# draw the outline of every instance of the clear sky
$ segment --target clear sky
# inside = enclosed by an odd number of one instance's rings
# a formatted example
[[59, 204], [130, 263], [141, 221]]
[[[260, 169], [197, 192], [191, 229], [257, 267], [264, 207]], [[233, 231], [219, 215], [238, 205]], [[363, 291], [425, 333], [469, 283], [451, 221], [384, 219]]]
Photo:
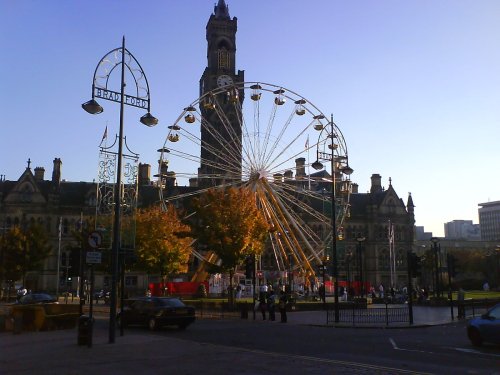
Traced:
[[[444, 235], [443, 223], [456, 219], [478, 220], [478, 203], [500, 199], [500, 0], [349, 0], [227, 0], [231, 17], [238, 17], [237, 50], [237, 69], [245, 70], [245, 80], [278, 84], [301, 94], [325, 113], [332, 113], [347, 141], [353, 182], [358, 182], [360, 193], [370, 189], [370, 175], [378, 172], [387, 188], [389, 176], [396, 191], [405, 202], [410, 191], [416, 207], [416, 223], [437, 235]], [[56, 1], [0, 0], [0, 107], [1, 111], [0, 172], [9, 180], [17, 180], [31, 158], [33, 167], [44, 167], [50, 179], [53, 158], [62, 158], [62, 178], [71, 181], [91, 181], [96, 178], [98, 149], [106, 124], [111, 135], [118, 132], [118, 104], [101, 100], [105, 112], [93, 117], [82, 110], [81, 103], [90, 99], [92, 78], [97, 63], [108, 51], [121, 46], [122, 35], [126, 37], [126, 47], [140, 62], [149, 80], [153, 113], [161, 122], [154, 128], [145, 128], [138, 120], [145, 112], [128, 106], [125, 113], [125, 131], [131, 148], [140, 154], [141, 160], [156, 169], [159, 148], [163, 145], [168, 126], [199, 93], [198, 82], [206, 64], [205, 27], [216, 0], [159, 0], [155, 1], [117, 0]]]

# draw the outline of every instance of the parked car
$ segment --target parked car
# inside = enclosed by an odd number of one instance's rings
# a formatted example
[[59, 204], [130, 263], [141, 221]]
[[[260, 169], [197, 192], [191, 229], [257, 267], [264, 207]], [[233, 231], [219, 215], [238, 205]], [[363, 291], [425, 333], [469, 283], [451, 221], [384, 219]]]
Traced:
[[467, 324], [467, 335], [471, 342], [475, 346], [481, 346], [483, 342], [488, 342], [496, 344], [500, 344], [500, 304], [497, 304], [480, 317], [471, 319]]
[[25, 305], [30, 304], [56, 303], [57, 303], [57, 299], [54, 297], [48, 294], [44, 293], [30, 293], [23, 296], [19, 299], [17, 303]]
[[123, 324], [123, 326], [132, 325], [146, 325], [150, 330], [154, 330], [164, 326], [172, 325], [177, 326], [181, 329], [185, 329], [187, 326], [195, 321], [195, 311], [194, 307], [186, 306], [180, 299], [171, 297], [142, 297], [140, 298], [125, 300], [123, 314], [118, 314], [117, 319], [118, 324]]

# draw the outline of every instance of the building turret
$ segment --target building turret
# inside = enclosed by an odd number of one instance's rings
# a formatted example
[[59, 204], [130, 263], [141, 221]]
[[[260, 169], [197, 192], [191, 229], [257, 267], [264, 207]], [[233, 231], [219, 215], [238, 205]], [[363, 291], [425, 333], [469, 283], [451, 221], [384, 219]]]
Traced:
[[412, 200], [411, 192], [409, 192], [408, 195], [407, 206], [407, 210], [409, 214], [414, 215], [414, 207], [415, 207], [413, 203], [413, 198]]
[[62, 162], [60, 158], [55, 158], [53, 162], [52, 182], [54, 185], [54, 187], [58, 189], [60, 185], [61, 179], [61, 170]]
[[301, 179], [305, 177], [305, 158], [297, 158], [296, 160], [295, 158], [296, 168], [296, 179]]
[[44, 179], [44, 175], [45, 169], [42, 167], [36, 167], [34, 171], [35, 171], [34, 177], [36, 181], [43, 181]]
[[230, 19], [230, 17], [228, 7], [225, 2], [224, 0], [219, 0], [217, 5], [214, 6], [214, 14], [216, 18], [221, 19]]
[[151, 180], [150, 177], [151, 170], [151, 166], [148, 164], [139, 163], [139, 174], [138, 178], [139, 180], [138, 182], [140, 186], [147, 185], [149, 185]]
[[381, 178], [382, 177], [378, 174], [372, 174], [371, 179], [371, 186], [370, 193], [374, 194], [382, 191]]

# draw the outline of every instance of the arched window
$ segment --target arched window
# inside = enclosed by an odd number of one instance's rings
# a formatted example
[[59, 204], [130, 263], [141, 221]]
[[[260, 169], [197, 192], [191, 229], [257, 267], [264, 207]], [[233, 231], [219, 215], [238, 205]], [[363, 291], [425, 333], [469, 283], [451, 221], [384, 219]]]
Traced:
[[87, 203], [88, 206], [95, 207], [97, 203], [96, 195], [97, 194], [93, 193], [88, 196]]
[[222, 47], [217, 51], [218, 55], [218, 68], [221, 69], [229, 69], [230, 67], [229, 51], [225, 48], [227, 47]]
[[378, 269], [381, 270], [389, 270], [390, 266], [390, 257], [388, 248], [383, 248], [379, 250], [378, 255]]

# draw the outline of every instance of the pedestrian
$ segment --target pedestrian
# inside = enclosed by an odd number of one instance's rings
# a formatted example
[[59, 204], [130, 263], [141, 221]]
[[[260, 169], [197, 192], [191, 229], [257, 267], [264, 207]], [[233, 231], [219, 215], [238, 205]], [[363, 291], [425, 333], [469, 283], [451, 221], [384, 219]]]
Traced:
[[266, 320], [266, 312], [267, 306], [266, 297], [266, 293], [261, 292], [259, 298], [259, 308], [261, 312], [263, 320]]
[[321, 284], [319, 288], [319, 292], [320, 298], [323, 302], [324, 304], [326, 301], [326, 294], [325, 285], [323, 284]]
[[269, 293], [268, 291], [267, 302], [267, 308], [269, 315], [269, 320], [274, 321], [275, 321], [275, 295], [273, 289], [270, 289]]
[[286, 323], [287, 321], [286, 304], [287, 306], [287, 296], [285, 292], [283, 291], [281, 291], [279, 301], [279, 308], [281, 319], [281, 323]]
[[490, 288], [488, 281], [484, 281], [486, 282], [483, 284], [483, 290], [487, 292], [491, 289]]
[[458, 294], [457, 293], [458, 307], [458, 319], [462, 319], [465, 318], [465, 308], [464, 304], [465, 298], [465, 292], [463, 288], [461, 287], [459, 287]]
[[242, 295], [242, 288], [240, 284], [239, 283], [236, 289], [236, 297], [237, 299], [241, 299]]
[[379, 286], [379, 298], [384, 298], [384, 287], [382, 283]]

